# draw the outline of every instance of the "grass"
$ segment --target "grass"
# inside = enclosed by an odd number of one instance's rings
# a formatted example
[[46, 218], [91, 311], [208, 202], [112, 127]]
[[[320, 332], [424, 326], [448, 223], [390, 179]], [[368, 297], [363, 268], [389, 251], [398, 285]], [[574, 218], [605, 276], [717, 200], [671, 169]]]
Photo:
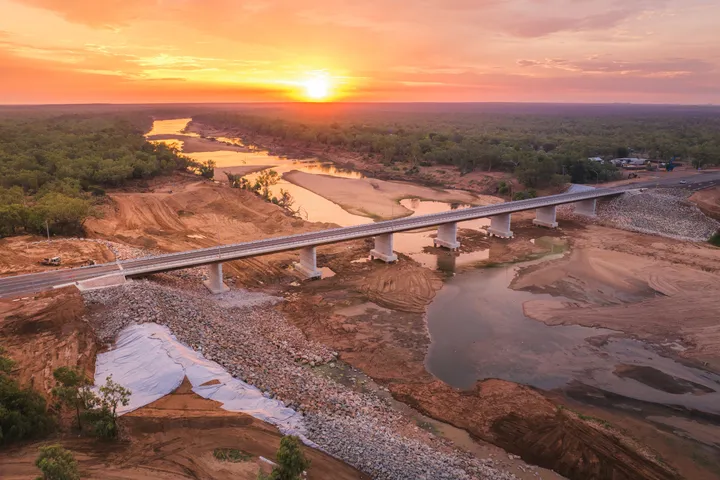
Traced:
[[252, 455], [248, 453], [241, 450], [229, 448], [217, 448], [213, 451], [213, 455], [217, 460], [222, 461], [236, 463], [248, 461], [252, 458]]

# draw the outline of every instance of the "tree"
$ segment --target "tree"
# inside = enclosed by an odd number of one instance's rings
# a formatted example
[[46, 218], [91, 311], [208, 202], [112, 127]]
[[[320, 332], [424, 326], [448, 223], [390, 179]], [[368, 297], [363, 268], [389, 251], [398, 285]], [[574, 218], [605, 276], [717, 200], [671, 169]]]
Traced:
[[294, 203], [294, 199], [288, 191], [284, 189], [280, 189], [281, 196], [278, 200], [278, 205], [286, 209], [290, 209], [290, 208]]
[[256, 181], [256, 185], [259, 186], [260, 193], [263, 198], [269, 201], [270, 199], [270, 187], [277, 184], [280, 180], [280, 176], [277, 171], [271, 169], [263, 171], [259, 174]]
[[43, 475], [37, 479], [50, 480], [80, 480], [80, 475], [78, 469], [77, 463], [72, 454], [72, 453], [58, 445], [40, 446], [40, 454], [35, 463], [35, 464], [41, 471]]
[[53, 427], [52, 419], [47, 415], [46, 402], [40, 394], [30, 389], [22, 389], [10, 375], [15, 363], [10, 359], [4, 356], [4, 350], [0, 347], [0, 444], [6, 444], [40, 436], [50, 431]]
[[270, 476], [270, 480], [300, 480], [303, 472], [309, 468], [310, 462], [305, 456], [301, 448], [301, 442], [297, 436], [284, 436], [281, 440], [280, 446], [276, 455], [277, 464], [274, 468]]
[[214, 178], [214, 170], [216, 163], [212, 160], [208, 160], [208, 161], [200, 164], [199, 169], [200, 174], [205, 178], [210, 179]]
[[81, 412], [96, 406], [98, 402], [98, 398], [91, 389], [91, 382], [86, 378], [84, 374], [77, 369], [73, 369], [66, 367], [61, 367], [52, 372], [56, 382], [56, 386], [52, 389], [52, 393], [58, 401], [59, 405], [75, 410], [78, 428], [82, 431], [82, 427]]
[[112, 376], [107, 376], [105, 385], [99, 387], [99, 396], [94, 407], [86, 410], [82, 415], [87, 424], [92, 425], [92, 433], [98, 437], [108, 439], [113, 439], [118, 436], [117, 415], [117, 409], [118, 405], [127, 406], [129, 402], [131, 391], [112, 380]]

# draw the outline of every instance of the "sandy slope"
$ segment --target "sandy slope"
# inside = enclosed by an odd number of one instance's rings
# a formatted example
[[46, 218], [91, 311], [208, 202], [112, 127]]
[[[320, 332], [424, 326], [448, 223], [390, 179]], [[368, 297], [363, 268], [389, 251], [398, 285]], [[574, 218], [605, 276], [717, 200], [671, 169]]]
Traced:
[[690, 201], [696, 203], [699, 209], [708, 216], [720, 220], [720, 187], [716, 187], [712, 188], [706, 189], [697, 192], [689, 198]]
[[406, 198], [412, 198], [479, 205], [484, 205], [501, 202], [498, 198], [487, 196], [477, 196], [461, 190], [455, 190], [435, 189], [408, 183], [386, 181], [369, 178], [357, 179], [341, 178], [323, 175], [317, 175], [296, 171], [292, 171], [283, 175], [284, 179], [320, 195], [341, 206], [350, 213], [384, 219], [388, 219], [404, 215], [409, 215], [413, 212], [398, 204], [399, 200]]
[[710, 246], [674, 241], [646, 235], [632, 234], [602, 227], [588, 226], [586, 230], [573, 233], [574, 252], [562, 259], [526, 269], [513, 283], [513, 288], [561, 295], [574, 300], [570, 303], [552, 300], [538, 300], [526, 302], [524, 308], [526, 315], [550, 325], [575, 324], [604, 327], [625, 332], [661, 343], [676, 341], [688, 348], [681, 355], [706, 362], [720, 370], [720, 325], [717, 320], [720, 307], [720, 250]]
[[[70, 239], [54, 239], [50, 243], [43, 241], [43, 237], [20, 236], [0, 239], [0, 276], [9, 276], [64, 268], [84, 266], [90, 259], [100, 264], [115, 260], [115, 256], [109, 248], [102, 243]], [[50, 267], [41, 265], [40, 261], [45, 257], [61, 256], [61, 267]]]

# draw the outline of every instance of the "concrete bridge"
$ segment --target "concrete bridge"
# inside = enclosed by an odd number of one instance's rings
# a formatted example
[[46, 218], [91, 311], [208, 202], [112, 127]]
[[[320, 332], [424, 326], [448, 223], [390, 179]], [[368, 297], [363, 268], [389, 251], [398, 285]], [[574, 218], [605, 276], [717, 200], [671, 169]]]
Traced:
[[649, 182], [618, 187], [597, 189], [576, 193], [569, 193], [419, 216], [300, 234], [129, 260], [112, 263], [9, 277], [0, 279], [0, 297], [10, 297], [75, 283], [88, 288], [121, 283], [127, 278], [205, 265], [209, 265], [209, 279], [205, 282], [210, 291], [219, 293], [228, 289], [223, 283], [222, 262], [292, 250], [300, 250], [299, 261], [295, 267], [307, 278], [320, 278], [316, 257], [316, 246], [364, 238], [374, 237], [374, 248], [369, 252], [372, 258], [388, 262], [396, 262], [397, 256], [393, 251], [393, 233], [433, 227], [439, 227], [435, 245], [456, 250], [460, 245], [457, 239], [457, 226], [459, 222], [480, 218], [489, 218], [491, 222], [488, 234], [503, 238], [512, 238], [511, 217], [512, 213], [530, 210], [536, 210], [535, 224], [549, 228], [557, 228], [556, 209], [558, 205], [573, 204], [576, 213], [590, 216], [595, 215], [596, 199], [619, 195], [630, 189], [651, 186], [673, 186], [679, 184], [697, 183], [701, 180], [715, 184], [720, 176], [697, 175], [686, 180], [675, 178], [660, 182]]

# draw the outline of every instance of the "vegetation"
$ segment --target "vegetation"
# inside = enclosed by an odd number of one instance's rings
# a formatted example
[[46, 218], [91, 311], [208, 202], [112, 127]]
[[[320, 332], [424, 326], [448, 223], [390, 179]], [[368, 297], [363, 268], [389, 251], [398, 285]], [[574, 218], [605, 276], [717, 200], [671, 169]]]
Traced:
[[612, 164], [588, 161], [589, 157], [611, 158], [637, 156], [666, 161], [676, 157], [698, 166], [720, 162], [720, 111], [701, 108], [646, 107], [532, 106], [470, 106], [449, 107], [437, 106], [418, 107], [412, 112], [409, 107], [397, 107], [397, 112], [378, 108], [348, 107], [341, 113], [316, 112], [316, 114], [291, 111], [293, 120], [279, 119], [277, 110], [254, 110], [252, 114], [221, 112], [196, 115], [193, 120], [224, 129], [269, 136], [306, 147], [342, 148], [390, 166], [397, 163], [409, 164], [405, 171], [409, 176], [418, 173], [418, 166], [454, 165], [463, 173], [478, 170], [514, 172], [527, 188], [544, 188], [571, 181], [575, 183], [600, 183], [618, 178], [622, 173]]
[[241, 450], [229, 448], [217, 448], [213, 450], [213, 455], [217, 460], [231, 462], [235, 463], [249, 461], [253, 456]]
[[119, 430], [117, 424], [117, 409], [118, 405], [128, 406], [131, 391], [113, 381], [111, 376], [107, 377], [105, 385], [100, 387], [98, 396], [91, 388], [91, 383], [79, 370], [66, 367], [60, 367], [54, 371], [53, 375], [57, 382], [52, 392], [57, 401], [58, 408], [66, 407], [74, 410], [78, 429], [83, 432], [83, 426], [89, 426], [89, 433], [97, 437], [105, 439], [112, 439], [117, 438]]
[[305, 456], [301, 448], [301, 442], [297, 436], [284, 436], [281, 440], [280, 446], [276, 455], [276, 465], [269, 476], [265, 476], [260, 473], [258, 477], [261, 480], [301, 480], [303, 473], [310, 467], [310, 462]]
[[709, 239], [709, 243], [715, 246], [720, 247], [720, 231], [718, 231]]
[[38, 480], [80, 480], [80, 475], [78, 469], [77, 463], [72, 454], [59, 445], [40, 446], [40, 454], [36, 461], [36, 466], [42, 471], [42, 476], [38, 477]]
[[91, 408], [97, 403], [97, 397], [91, 389], [92, 384], [78, 368], [61, 367], [52, 372], [56, 382], [56, 386], [52, 389], [52, 393], [57, 401], [56, 406], [60, 412], [64, 406], [75, 411], [77, 426], [80, 431], [82, 431], [82, 413]]
[[257, 177], [254, 183], [252, 183], [242, 175], [225, 172], [231, 187], [251, 191], [265, 200], [289, 210], [294, 203], [294, 199], [288, 191], [280, 188], [280, 197], [272, 196], [270, 191], [270, 187], [276, 185], [280, 179], [280, 175], [273, 169], [262, 171]]
[[46, 403], [43, 397], [31, 389], [21, 388], [15, 379], [10, 376], [15, 363], [4, 355], [4, 350], [0, 347], [0, 445], [5, 445], [15, 442], [38, 437], [46, 434], [52, 430], [54, 426], [52, 419], [47, 413]]
[[212, 175], [213, 165], [196, 163], [181, 155], [173, 148], [161, 143], [154, 144], [146, 141], [143, 132], [147, 127], [148, 117], [128, 114], [124, 116], [103, 115], [18, 116], [11, 118], [0, 118], [0, 237], [23, 232], [32, 233], [77, 234], [82, 232], [84, 222], [93, 212], [94, 199], [104, 194], [104, 187], [121, 185], [132, 179], [144, 179], [178, 170], [193, 169], [204, 175]]

